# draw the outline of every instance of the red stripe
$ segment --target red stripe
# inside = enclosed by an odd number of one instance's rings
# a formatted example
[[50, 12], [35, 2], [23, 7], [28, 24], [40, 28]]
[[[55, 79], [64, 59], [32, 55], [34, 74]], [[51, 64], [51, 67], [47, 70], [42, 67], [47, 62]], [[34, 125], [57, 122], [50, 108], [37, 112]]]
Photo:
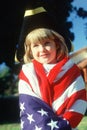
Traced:
[[79, 113], [73, 112], [68, 112], [70, 111], [67, 112], [62, 116], [68, 120], [72, 128], [78, 127], [77, 126], [80, 122], [83, 117], [83, 115]]
[[26, 81], [28, 84], [29, 82], [28, 78], [27, 78], [22, 70], [21, 70], [19, 74], [19, 79]]
[[[58, 75], [58, 71], [57, 74], [55, 70], [54, 72], [55, 68], [57, 70], [61, 70], [58, 68], [60, 68], [57, 64], [50, 72], [51, 76], [50, 74], [50, 77], [47, 78], [46, 73], [45, 75], [44, 69], [42, 65], [43, 64], [41, 64], [34, 60], [33, 62], [34, 64], [35, 69], [38, 79], [41, 93], [43, 100], [51, 106], [54, 99], [55, 101], [60, 95], [61, 97], [61, 95], [66, 89], [75, 79], [76, 78], [80, 75], [80, 71], [76, 65], [75, 65], [66, 72], [66, 73], [58, 82], [54, 83], [53, 83], [52, 79], [53, 81], [55, 77], [56, 76]], [[62, 64], [66, 63], [67, 61], [66, 59], [63, 63], [62, 61]], [[53, 76], [53, 72], [55, 73], [53, 77], [51, 77], [52, 74]], [[49, 81], [50, 78], [50, 83]]]
[[[77, 102], [78, 99], [86, 101], [86, 92], [84, 88], [83, 90], [81, 90], [75, 93], [68, 98], [66, 100], [60, 107], [57, 111], [56, 113], [59, 115], [60, 115], [64, 114], [66, 110], [68, 110], [72, 107], [76, 100]], [[83, 105], [83, 107], [84, 107], [84, 106]]]
[[79, 99], [86, 101], [86, 90], [84, 89], [82, 90], [81, 90], [77, 92], [70, 97], [70, 100], [67, 106], [67, 110], [68, 109], [73, 105], [71, 104], [75, 104], [73, 103]]
[[34, 67], [36, 72], [39, 83], [40, 90], [42, 98], [50, 107], [52, 104], [51, 96], [50, 85], [46, 76], [45, 71], [44, 73], [44, 69], [42, 65], [43, 64], [41, 64], [34, 60], [33, 63], [34, 63]]
[[55, 65], [53, 69], [51, 69], [47, 78], [48, 78], [50, 83], [52, 83], [55, 79], [58, 74], [62, 71], [62, 68], [66, 62], [68, 62], [69, 59], [70, 58], [66, 57], [61, 61], [56, 64], [58, 65]]
[[24, 70], [21, 70], [18, 77], [20, 77], [18, 78], [26, 82], [27, 82], [32, 89], [33, 91], [33, 89], [28, 79], [25, 75], [23, 71]]
[[[74, 66], [68, 70], [63, 76], [62, 78], [52, 85], [55, 86], [53, 92], [54, 92], [53, 95], [53, 100], [55, 100], [63, 94], [63, 93], [75, 79], [80, 75], [80, 71], [77, 67], [76, 65], [72, 65]], [[72, 74], [72, 72], [73, 72], [73, 73]]]
[[[52, 81], [53, 80], [54, 80], [56, 76], [59, 72], [61, 68], [68, 60], [69, 59], [65, 57], [62, 61], [57, 64], [51, 71], [50, 74], [51, 74], [50, 77], [47, 77], [44, 70], [43, 65], [38, 62], [34, 60], [33, 61], [34, 66], [37, 76], [39, 83], [40, 90], [42, 97], [45, 102], [51, 106], [52, 104], [52, 98], [53, 90], [51, 90], [52, 86], [51, 88], [52, 84], [51, 85]], [[49, 82], [50, 79], [51, 82]]]

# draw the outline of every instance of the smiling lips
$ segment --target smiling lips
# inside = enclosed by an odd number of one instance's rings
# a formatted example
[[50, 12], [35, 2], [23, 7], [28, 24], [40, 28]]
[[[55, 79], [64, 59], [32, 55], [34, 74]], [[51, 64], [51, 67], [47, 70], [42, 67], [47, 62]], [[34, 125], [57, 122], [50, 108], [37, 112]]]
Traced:
[[48, 56], [48, 54], [44, 53], [46, 54], [43, 54], [39, 55], [39, 56], [44, 58]]

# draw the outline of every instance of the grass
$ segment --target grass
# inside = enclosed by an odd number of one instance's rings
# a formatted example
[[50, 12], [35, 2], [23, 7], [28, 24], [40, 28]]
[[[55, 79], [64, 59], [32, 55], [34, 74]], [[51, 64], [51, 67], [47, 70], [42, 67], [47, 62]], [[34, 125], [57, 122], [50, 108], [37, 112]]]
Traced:
[[87, 116], [85, 116], [82, 120], [78, 127], [78, 130], [87, 130]]
[[[14, 124], [6, 124], [0, 125], [0, 130], [20, 130], [20, 124], [18, 123]], [[82, 120], [78, 127], [78, 130], [87, 130], [87, 116], [85, 116]]]
[[18, 124], [2, 124], [4, 125], [0, 125], [0, 130], [20, 130], [20, 125]]

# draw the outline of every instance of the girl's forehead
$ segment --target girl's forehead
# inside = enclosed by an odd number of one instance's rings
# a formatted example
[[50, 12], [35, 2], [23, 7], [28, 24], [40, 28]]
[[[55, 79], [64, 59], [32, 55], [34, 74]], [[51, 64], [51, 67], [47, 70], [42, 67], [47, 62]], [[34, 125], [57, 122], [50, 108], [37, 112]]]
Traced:
[[29, 34], [29, 38], [36, 39], [41, 39], [51, 37], [49, 38], [54, 37], [52, 33], [49, 31], [38, 30], [40, 31], [35, 30], [37, 31], [32, 32]]
[[53, 41], [53, 39], [46, 37], [42, 37], [41, 39], [41, 37], [33, 41], [34, 45], [35, 43], [44, 44], [42, 43]]

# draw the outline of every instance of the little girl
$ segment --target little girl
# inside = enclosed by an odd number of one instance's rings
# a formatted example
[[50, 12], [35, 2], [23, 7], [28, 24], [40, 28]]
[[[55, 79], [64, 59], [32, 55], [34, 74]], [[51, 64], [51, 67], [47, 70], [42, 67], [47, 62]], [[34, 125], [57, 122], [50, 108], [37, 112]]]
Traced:
[[26, 130], [70, 130], [76, 128], [77, 126], [80, 122], [83, 117], [86, 110], [86, 94], [85, 85], [79, 69], [72, 61], [68, 56], [68, 50], [65, 43], [64, 39], [61, 35], [54, 31], [46, 28], [39, 28], [30, 32], [26, 37], [24, 45], [25, 49], [25, 53], [23, 58], [25, 64], [23, 65], [19, 75], [19, 95], [20, 109], [21, 129]]

